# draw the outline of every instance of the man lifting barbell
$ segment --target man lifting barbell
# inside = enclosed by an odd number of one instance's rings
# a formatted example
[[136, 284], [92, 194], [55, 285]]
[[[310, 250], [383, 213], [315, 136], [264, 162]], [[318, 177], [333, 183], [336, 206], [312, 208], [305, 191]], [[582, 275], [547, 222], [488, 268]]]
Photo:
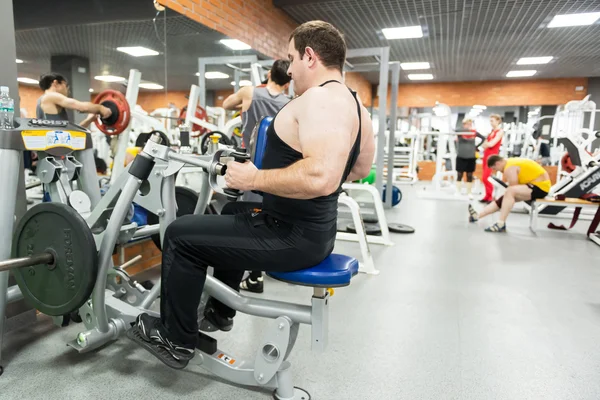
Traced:
[[[198, 337], [197, 313], [208, 267], [214, 267], [214, 277], [237, 291], [245, 270], [288, 271], [312, 267], [326, 258], [333, 250], [336, 233], [338, 199], [343, 181], [361, 179], [369, 174], [374, 154], [374, 139], [370, 117], [357, 95], [342, 83], [342, 72], [347, 47], [341, 33], [329, 23], [314, 20], [300, 26], [291, 34], [288, 53], [291, 64], [288, 72], [294, 81], [299, 96], [282, 109], [270, 125], [262, 170], [258, 170], [251, 162], [228, 164], [225, 178], [229, 188], [264, 192], [262, 211], [223, 215], [188, 215], [177, 219], [167, 228], [164, 239], [161, 275], [161, 319], [142, 314], [137, 318], [135, 329], [141, 338], [137, 342], [166, 364], [176, 368], [184, 368], [193, 356]], [[232, 330], [235, 311], [212, 298], [212, 307], [207, 307], [205, 318], [213, 325], [223, 331]]]
[[99, 104], [95, 104], [90, 102], [84, 102], [68, 97], [69, 93], [69, 86], [67, 81], [62, 75], [55, 73], [50, 73], [41, 76], [39, 83], [40, 88], [44, 90], [44, 94], [38, 99], [36, 110], [36, 116], [38, 119], [55, 120], [68, 120], [66, 109], [78, 111], [82, 113], [91, 113], [79, 125], [86, 128], [96, 119], [98, 114], [105, 119], [110, 117], [112, 113], [110, 109]]

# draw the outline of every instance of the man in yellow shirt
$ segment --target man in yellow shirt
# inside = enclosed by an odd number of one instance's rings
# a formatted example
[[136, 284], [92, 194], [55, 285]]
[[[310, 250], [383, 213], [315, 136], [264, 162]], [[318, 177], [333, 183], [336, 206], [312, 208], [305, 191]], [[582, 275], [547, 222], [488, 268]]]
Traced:
[[551, 187], [551, 182], [548, 174], [545, 169], [533, 160], [522, 158], [510, 158], [506, 159], [497, 155], [493, 155], [487, 161], [488, 167], [497, 172], [502, 172], [508, 184], [505, 194], [485, 207], [482, 212], [478, 213], [470, 204], [469, 206], [470, 222], [475, 222], [488, 215], [500, 210], [500, 218], [496, 223], [485, 229], [486, 232], [506, 232], [506, 220], [515, 203], [521, 201], [528, 201], [543, 198], [547, 196]]

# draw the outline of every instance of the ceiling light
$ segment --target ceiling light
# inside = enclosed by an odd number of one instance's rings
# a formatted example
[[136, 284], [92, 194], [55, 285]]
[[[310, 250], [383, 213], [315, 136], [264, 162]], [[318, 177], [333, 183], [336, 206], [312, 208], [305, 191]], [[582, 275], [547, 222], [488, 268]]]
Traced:
[[554, 57], [523, 57], [517, 61], [517, 65], [529, 65], [546, 64], [550, 62], [553, 58]]
[[122, 77], [110, 75], [102, 75], [98, 76], [95, 76], [94, 79], [97, 80], [105, 82], [112, 82], [110, 83], [119, 82], [124, 82], [126, 79]]
[[[212, 71], [210, 72], [206, 72], [205, 74], [205, 78], [208, 79], [225, 79], [229, 78], [229, 75], [222, 72], [216, 71]], [[196, 74], [199, 76], [199, 73]]]
[[94, 91], [91, 87], [89, 90], [90, 93], [93, 93]]
[[160, 90], [165, 88], [161, 85], [156, 83], [148, 82], [144, 82], [146, 83], [140, 83], [139, 86], [140, 88], [152, 90]]
[[[248, 86], [252, 86], [252, 82], [248, 80], [240, 80], [239, 85], [241, 87]], [[235, 81], [232, 81], [231, 84], [233, 86], [235, 86]]]
[[595, 23], [600, 17], [600, 12], [596, 12], [592, 13], [586, 13], [568, 14], [556, 15], [550, 22], [547, 27], [550, 28], [564, 27], [575, 26], [582, 26], [591, 25]]
[[488, 108], [484, 105], [475, 105], [474, 104], [473, 109], [477, 109], [484, 110]]
[[252, 49], [250, 48], [252, 47], [247, 44], [236, 39], [223, 39], [219, 41], [221, 42], [220, 43], [233, 50], [247, 50]]
[[431, 80], [433, 79], [433, 75], [431, 74], [409, 74], [408, 77], [409, 80]]
[[19, 82], [26, 84], [39, 84], [39, 81], [31, 78], [22, 77], [18, 77], [17, 80]]
[[426, 69], [430, 69], [430, 65], [429, 62], [409, 62], [407, 63], [401, 63], [400, 65], [403, 70], [415, 70]]
[[16, 59], [16, 63], [18, 64], [22, 64], [24, 61], [20, 59]]
[[521, 70], [517, 71], [511, 71], [507, 73], [506, 77], [529, 77], [535, 75], [537, 71], [535, 70]]
[[393, 39], [398, 39], [419, 38], [423, 37], [422, 27], [419, 25], [415, 26], [390, 28], [382, 29], [382, 32], [386, 39], [390, 40]]
[[150, 56], [154, 56], [159, 55], [159, 52], [144, 47], [138, 46], [135, 46], [131, 47], [117, 47], [117, 51], [123, 52], [130, 55], [135, 57]]

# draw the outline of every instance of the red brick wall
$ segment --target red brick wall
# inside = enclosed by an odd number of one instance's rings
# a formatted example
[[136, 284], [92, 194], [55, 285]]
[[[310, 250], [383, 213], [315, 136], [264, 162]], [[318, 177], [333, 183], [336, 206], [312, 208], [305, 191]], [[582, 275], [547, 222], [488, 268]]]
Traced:
[[39, 97], [44, 93], [40, 88], [36, 86], [26, 85], [19, 84], [20, 108], [26, 110], [29, 118], [34, 118], [35, 116], [37, 101]]
[[253, 49], [270, 57], [277, 58], [287, 57], [288, 36], [297, 25], [287, 14], [273, 5], [272, 0], [158, 0], [161, 4], [229, 37], [240, 40], [250, 45]]
[[170, 91], [166, 93], [164, 92], [157, 93], [145, 92], [140, 92], [138, 95], [138, 99], [137, 104], [141, 106], [145, 111], [150, 112], [158, 108], [167, 107], [169, 103], [173, 103], [176, 107], [181, 108], [187, 105], [188, 101], [185, 96], [189, 96], [189, 91]]
[[373, 91], [373, 88], [370, 82], [359, 73], [355, 72], [347, 72], [345, 75], [345, 81], [346, 85], [357, 92], [361, 98], [362, 102], [365, 107], [371, 107], [373, 99], [372, 95]]
[[[559, 79], [491, 81], [431, 83], [409, 84], [399, 84], [398, 106], [413, 107], [432, 107], [436, 101], [445, 103], [451, 106], [470, 106], [476, 104], [491, 106], [547, 105], [564, 104], [569, 101], [583, 99], [587, 94], [587, 78], [567, 78]], [[575, 91], [576, 86], [584, 86], [584, 91]], [[388, 105], [390, 100], [390, 94], [388, 90]], [[378, 105], [378, 98], [375, 98], [375, 105]]]

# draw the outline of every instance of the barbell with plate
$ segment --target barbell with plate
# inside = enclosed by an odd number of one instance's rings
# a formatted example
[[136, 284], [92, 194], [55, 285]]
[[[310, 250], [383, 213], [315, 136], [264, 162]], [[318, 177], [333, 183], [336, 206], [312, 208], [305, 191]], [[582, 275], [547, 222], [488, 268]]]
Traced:
[[12, 259], [0, 261], [0, 271], [12, 270], [14, 276], [25, 300], [40, 312], [52, 316], [63, 316], [79, 309], [91, 297], [98, 271], [98, 259], [96, 246], [93, 235], [87, 223], [79, 213], [69, 206], [61, 203], [40, 203], [28, 210], [18, 224], [13, 238], [12, 249]]
[[106, 90], [99, 93], [94, 100], [94, 104], [99, 104], [111, 110], [112, 113], [110, 117], [106, 118], [102, 118], [99, 116], [94, 122], [98, 129], [108, 136], [117, 135], [123, 132], [128, 127], [131, 117], [131, 112], [129, 104], [125, 96], [120, 92], [113, 90]]

